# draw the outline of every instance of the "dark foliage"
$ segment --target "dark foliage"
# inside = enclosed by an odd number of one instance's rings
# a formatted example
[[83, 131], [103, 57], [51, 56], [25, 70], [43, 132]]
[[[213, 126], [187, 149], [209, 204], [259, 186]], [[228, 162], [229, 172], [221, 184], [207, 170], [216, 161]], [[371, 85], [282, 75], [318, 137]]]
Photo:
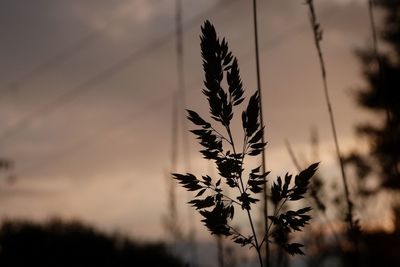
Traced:
[[[374, 233], [365, 233], [362, 237], [361, 241], [362, 252], [365, 257], [363, 262], [363, 266], [367, 267], [384, 266], [398, 266], [400, 261], [400, 254], [398, 253], [398, 249], [400, 246], [400, 237], [399, 233], [394, 233], [376, 232]], [[351, 259], [348, 260], [351, 262]]]
[[128, 239], [115, 236], [106, 235], [80, 223], [67, 223], [57, 220], [44, 224], [38, 224], [22, 221], [9, 221], [2, 224], [0, 231], [0, 266], [5, 267], [27, 267], [31, 266], [50, 267], [108, 266], [106, 267], [123, 266], [165, 266], [176, 267], [183, 266], [179, 260], [168, 253], [162, 244], [152, 244], [147, 245], [135, 243]]
[[363, 235], [359, 238], [360, 252], [362, 256], [355, 258], [354, 250], [348, 248], [350, 246], [345, 246], [340, 250], [333, 246], [323, 247], [314, 258], [315, 262], [308, 265], [309, 266], [329, 266], [329, 262], [334, 258], [341, 259], [341, 266], [347, 267], [360, 266], [366, 267], [387, 266], [399, 266], [400, 258], [400, 254], [397, 252], [400, 245], [400, 237], [399, 233], [377, 232], [363, 232]]
[[300, 172], [294, 179], [294, 183], [291, 187], [292, 175], [286, 174], [283, 182], [280, 176], [272, 186], [271, 191], [271, 198], [277, 208], [274, 216], [268, 216], [276, 227], [272, 235], [276, 243], [278, 244], [291, 255], [298, 254], [304, 254], [301, 249], [302, 245], [295, 243], [289, 243], [288, 237], [290, 232], [299, 231], [308, 223], [311, 218], [307, 213], [312, 210], [309, 206], [298, 210], [290, 210], [286, 212], [278, 213], [287, 201], [294, 201], [303, 199], [308, 189], [312, 177], [315, 173], [319, 164], [317, 163], [311, 165], [306, 169]]
[[[247, 181], [243, 178], [245, 169], [243, 163], [246, 156], [256, 156], [260, 154], [266, 145], [262, 140], [264, 130], [261, 126], [260, 119], [260, 100], [257, 92], [252, 95], [241, 117], [243, 130], [243, 145], [240, 151], [236, 145], [230, 127], [234, 114], [234, 108], [244, 102], [244, 91], [239, 72], [238, 61], [232, 54], [225, 39], [219, 40], [213, 25], [207, 20], [202, 27], [201, 46], [205, 76], [203, 93], [207, 98], [211, 117], [225, 130], [225, 135], [215, 129], [213, 125], [194, 111], [188, 110], [188, 119], [198, 128], [191, 131], [197, 138], [203, 149], [200, 151], [205, 159], [214, 161], [218, 170], [220, 178], [214, 179], [209, 176], [204, 176], [200, 179], [192, 174], [173, 174], [174, 178], [185, 188], [189, 191], [195, 191], [194, 199], [189, 202], [203, 217], [202, 221], [211, 233], [217, 235], [230, 236], [234, 242], [243, 246], [250, 246], [255, 247], [261, 260], [260, 251], [263, 242], [270, 242], [270, 236], [291, 255], [302, 254], [301, 244], [289, 243], [287, 237], [291, 231], [298, 231], [307, 224], [311, 217], [307, 214], [311, 209], [307, 207], [295, 211], [291, 210], [284, 213], [280, 211], [287, 201], [301, 200], [308, 189], [311, 179], [317, 168], [318, 164], [313, 164], [294, 178], [294, 185], [290, 184], [292, 176], [287, 174], [283, 185], [280, 177], [273, 187], [271, 193], [275, 203], [281, 207], [269, 218], [275, 229], [274, 234], [267, 233], [262, 237], [262, 241], [258, 242], [250, 212], [253, 205], [259, 201], [257, 194], [261, 193], [269, 172], [260, 172], [261, 167], [254, 168], [249, 172]], [[252, 231], [251, 235], [244, 235], [235, 230], [231, 225], [236, 206], [247, 213]], [[236, 190], [237, 196], [230, 198], [221, 187], [222, 182]], [[285, 238], [280, 237], [280, 231], [284, 234]], [[227, 91], [222, 87], [228, 86]], [[203, 196], [207, 191], [207, 197]]]
[[314, 180], [310, 187], [310, 196], [313, 200], [315, 203], [316, 208], [320, 211], [320, 212], [325, 213], [326, 209], [326, 206], [323, 200], [322, 199], [321, 194], [323, 190], [323, 183], [321, 177], [317, 176], [315, 176], [313, 180]]
[[0, 169], [3, 169], [7, 170], [13, 167], [13, 162], [9, 160], [4, 158], [0, 158]]
[[363, 73], [368, 85], [364, 88], [357, 91], [357, 101], [359, 105], [371, 111], [379, 114], [383, 120], [379, 123], [375, 123], [367, 122], [358, 126], [358, 133], [367, 137], [370, 141], [370, 148], [372, 159], [378, 163], [374, 170], [378, 173], [381, 180], [382, 187], [388, 189], [400, 190], [400, 90], [400, 0], [380, 0], [374, 3], [385, 11], [384, 27], [381, 33], [381, 39], [389, 49], [376, 55], [373, 51], [367, 49], [358, 52], [363, 68]]

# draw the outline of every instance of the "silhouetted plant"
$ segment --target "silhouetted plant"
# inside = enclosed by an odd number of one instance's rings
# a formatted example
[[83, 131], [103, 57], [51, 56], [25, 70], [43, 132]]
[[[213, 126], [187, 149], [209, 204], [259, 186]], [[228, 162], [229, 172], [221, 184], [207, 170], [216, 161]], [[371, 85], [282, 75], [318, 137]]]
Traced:
[[[326, 197], [337, 190], [328, 189], [331, 191], [327, 195], [327, 179], [325, 179], [317, 173], [313, 177], [309, 190], [308, 201], [314, 209], [314, 216], [319, 217], [323, 220], [323, 225], [320, 226], [322, 231], [311, 231], [304, 242], [315, 251], [319, 253], [314, 253], [310, 258], [309, 256], [307, 266], [318, 266], [327, 256], [332, 250], [336, 253], [341, 253], [341, 249], [340, 244], [341, 240], [333, 224], [327, 215], [327, 209], [329, 208], [331, 214], [333, 208], [329, 204], [329, 199]], [[313, 160], [318, 159], [319, 141], [317, 132], [314, 128], [311, 133], [311, 146], [313, 153]], [[286, 140], [286, 144], [288, 152], [294, 164], [299, 171], [301, 170], [301, 166], [292, 149], [288, 140]], [[341, 209], [339, 203], [335, 203], [333, 211], [340, 210], [340, 214], [344, 214]], [[340, 202], [342, 194], [343, 193], [339, 192], [338, 202]], [[331, 233], [328, 235], [327, 229]], [[302, 162], [308, 162], [303, 159]]]
[[[220, 175], [220, 179], [214, 179], [207, 174], [199, 178], [190, 173], [184, 174], [173, 173], [173, 177], [185, 188], [196, 193], [193, 199], [189, 202], [203, 217], [202, 221], [211, 233], [217, 235], [230, 236], [234, 242], [243, 246], [255, 247], [261, 267], [262, 265], [261, 249], [264, 242], [275, 242], [291, 255], [298, 254], [304, 254], [299, 243], [289, 243], [289, 233], [299, 231], [308, 223], [311, 218], [308, 214], [311, 208], [307, 207], [296, 210], [288, 210], [283, 213], [283, 208], [287, 202], [301, 200], [307, 191], [312, 177], [316, 171], [318, 163], [311, 165], [294, 177], [287, 173], [284, 178], [278, 177], [271, 189], [271, 198], [275, 205], [275, 213], [268, 217], [269, 227], [261, 239], [257, 237], [255, 228], [253, 223], [252, 206], [259, 201], [257, 194], [261, 194], [269, 172], [262, 172], [260, 166], [248, 171], [248, 179], [244, 179], [244, 160], [246, 156], [254, 157], [260, 154], [266, 145], [262, 140], [264, 128], [260, 126], [259, 95], [256, 91], [250, 98], [246, 109], [242, 112], [243, 142], [239, 151], [231, 130], [231, 124], [234, 114], [234, 109], [244, 101], [244, 90], [239, 71], [238, 61], [229, 50], [227, 41], [218, 39], [214, 26], [207, 20], [202, 27], [201, 47], [205, 76], [203, 93], [208, 100], [211, 116], [226, 132], [225, 136], [195, 111], [187, 110], [189, 120], [199, 128], [191, 130], [203, 148], [200, 152], [204, 158], [215, 163]], [[235, 213], [235, 207], [240, 207], [247, 215], [252, 234], [242, 234], [230, 225]], [[221, 187], [222, 180], [231, 188], [236, 189], [236, 198], [229, 197]], [[222, 82], [225, 78], [228, 87], [227, 91], [223, 89]]]
[[[256, 69], [257, 87], [257, 91], [259, 95], [259, 109], [260, 125], [262, 129], [264, 127], [263, 112], [262, 98], [261, 81], [260, 60], [259, 51], [258, 30], [257, 7], [257, 0], [253, 0], [253, 18], [254, 40], [254, 44]], [[263, 217], [261, 221], [264, 225], [264, 229], [267, 233], [268, 229], [268, 193], [267, 195], [268, 187], [265, 181], [263, 188], [263, 196], [262, 201], [264, 205], [262, 209]], [[266, 160], [265, 149], [263, 148], [261, 152], [261, 169], [264, 173], [266, 170]], [[270, 250], [269, 246], [269, 242], [266, 242], [265, 247], [265, 252], [266, 266], [269, 267], [270, 265], [269, 256]], [[261, 137], [261, 143], [265, 143], [265, 138], [263, 133]]]
[[350, 195], [343, 159], [340, 152], [339, 144], [333, 111], [328, 89], [327, 78], [325, 63], [322, 51], [321, 45], [322, 37], [323, 39], [322, 29], [318, 21], [314, 6], [313, 0], [306, 0], [306, 4], [309, 8], [310, 22], [312, 28], [315, 46], [316, 48], [320, 65], [324, 93], [330, 121], [332, 133], [334, 141], [336, 154], [338, 161], [340, 169], [344, 190], [344, 194], [347, 206], [347, 213], [345, 219], [349, 226], [349, 233], [352, 237], [356, 237], [359, 233], [360, 229], [359, 226], [358, 221], [354, 219], [353, 208], [353, 203], [350, 198]]

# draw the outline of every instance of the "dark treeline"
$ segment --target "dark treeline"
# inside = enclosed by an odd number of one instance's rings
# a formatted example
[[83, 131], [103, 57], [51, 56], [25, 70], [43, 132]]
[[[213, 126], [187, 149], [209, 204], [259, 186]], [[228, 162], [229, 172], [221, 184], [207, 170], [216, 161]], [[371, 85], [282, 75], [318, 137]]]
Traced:
[[105, 266], [156, 266], [175, 267], [184, 266], [177, 258], [169, 254], [162, 244], [139, 244], [126, 238], [115, 235], [107, 235], [78, 222], [64, 222], [60, 220], [53, 220], [44, 224], [39, 224], [26, 221], [8, 221], [3, 223], [0, 229], [0, 266], [5, 267], [11, 266], [16, 267], [20, 266], [61, 267], [92, 266], [100, 267]]

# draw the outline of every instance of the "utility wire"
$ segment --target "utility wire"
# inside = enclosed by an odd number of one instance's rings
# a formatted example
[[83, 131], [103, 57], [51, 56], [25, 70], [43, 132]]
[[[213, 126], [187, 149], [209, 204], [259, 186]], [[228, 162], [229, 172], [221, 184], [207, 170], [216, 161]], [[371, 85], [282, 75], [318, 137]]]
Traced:
[[[83, 93], [96, 89], [93, 86], [108, 79], [131, 64], [147, 55], [141, 55], [141, 53], [145, 53], [150, 54], [154, 49], [162, 46], [163, 42], [167, 41], [171, 38], [173, 38], [173, 31], [168, 35], [166, 35], [152, 42], [149, 46], [145, 46], [132, 54], [128, 57], [112, 66], [88, 80], [87, 80], [76, 87], [60, 96], [53, 101], [33, 111], [18, 121], [12, 126], [0, 133], [0, 146], [4, 141], [4, 140], [24, 129], [29, 122], [35, 118], [53, 112], [57, 109], [79, 97]], [[283, 33], [272, 40], [265, 43], [261, 48], [261, 50], [277, 46], [301, 30], [304, 30], [305, 25], [301, 24], [300, 25]], [[211, 15], [217, 12], [224, 7], [220, 1], [220, 3], [207, 10], [189, 21], [187, 28], [191, 28], [195, 25], [195, 21], [203, 17], [208, 13]], [[328, 10], [322, 14], [328, 13], [327, 16], [332, 16], [334, 12], [327, 12]], [[231, 4], [237, 0], [233, 0], [228, 2]]]
[[[168, 103], [167, 99], [174, 95], [178, 95], [178, 91], [174, 91], [161, 97], [156, 100], [151, 102], [138, 112], [130, 116], [124, 117], [124, 119], [116, 121], [105, 129], [99, 131], [82, 139], [75, 144], [63, 151], [63, 153], [57, 154], [51, 157], [50, 161], [56, 162], [66, 157], [70, 153], [89, 145], [98, 140], [106, 134], [108, 134], [114, 130], [117, 126], [124, 125], [128, 122], [132, 122], [132, 120], [138, 119], [142, 119], [144, 115], [151, 114], [147, 112], [149, 109], [153, 112]], [[188, 28], [196, 25], [195, 21], [203, 17], [207, 13], [211, 13], [208, 15], [218, 12], [220, 8], [227, 7], [220, 3], [202, 13], [191, 20], [187, 27]], [[18, 173], [26, 173], [42, 167], [45, 165], [48, 165], [49, 161], [45, 160], [35, 164], [32, 164], [25, 168]], [[98, 132], [103, 133], [100, 136]], [[173, 35], [167, 37], [175, 37]], [[234, 1], [229, 2], [233, 3]], [[194, 86], [191, 87], [194, 88]]]
[[[18, 78], [8, 83], [10, 90], [21, 89], [25, 85], [35, 80], [38, 76], [42, 75], [57, 66], [62, 64], [71, 57], [76, 54], [82, 50], [95, 43], [103, 34], [102, 29], [97, 31], [92, 31], [86, 34], [71, 45], [65, 48], [60, 50], [53, 56], [46, 59], [41, 63], [32, 69], [28, 72], [22, 75]], [[119, 15], [114, 17], [109, 17], [103, 25], [103, 29], [107, 28], [114, 24], [122, 18]]]
[[169, 171], [167, 175], [168, 197], [168, 201], [167, 212], [164, 216], [167, 223], [165, 228], [172, 238], [172, 242], [176, 242], [182, 240], [184, 235], [180, 226], [179, 221], [179, 215], [177, 205], [177, 186], [175, 180], [171, 178], [171, 173], [177, 172], [178, 158], [178, 132], [177, 134], [178, 126], [178, 112], [177, 95], [173, 93], [172, 98], [172, 111], [173, 109], [172, 117], [171, 150], [171, 163]]
[[[170, 98], [177, 94], [177, 91], [173, 91], [158, 98], [150, 102], [138, 111], [123, 117], [121, 120], [117, 120], [103, 129], [96, 132], [81, 139], [73, 145], [62, 151], [62, 153], [53, 154], [50, 160], [45, 160], [35, 164], [30, 165], [20, 171], [19, 174], [35, 171], [37, 169], [43, 169], [43, 167], [52, 163], [60, 161], [78, 150], [80, 150], [94, 143], [111, 134], [115, 130], [120, 128], [128, 123], [131, 124], [136, 121], [142, 120], [144, 116], [147, 116], [163, 107], [168, 103]], [[260, 51], [269, 50], [277, 47], [288, 39], [293, 38], [294, 34], [288, 34], [284, 33], [262, 44]], [[297, 26], [287, 31], [287, 33], [291, 33], [296, 28], [296, 35], [305, 30], [306, 24], [300, 24], [301, 27]], [[198, 89], [198, 82], [193, 82], [187, 87], [192, 89], [187, 92], [191, 93]], [[248, 58], [245, 55], [244, 58]]]
[[38, 169], [42, 169], [46, 166], [53, 165], [69, 156], [71, 154], [86, 147], [94, 144], [99, 141], [106, 136], [108, 136], [118, 129], [120, 125], [126, 125], [128, 122], [131, 126], [133, 121], [138, 121], [143, 119], [143, 117], [147, 116], [159, 110], [168, 103], [170, 102], [167, 100], [171, 98], [171, 94], [167, 94], [152, 101], [146, 105], [137, 112], [122, 117], [118, 120], [114, 120], [112, 124], [108, 125], [101, 130], [97, 130], [91, 134], [84, 137], [74, 144], [68, 147], [60, 153], [56, 153], [52, 154], [50, 160], [44, 160], [31, 164], [24, 168], [18, 171], [19, 175], [30, 173]]
[[[31, 112], [21, 119], [14, 125], [4, 131], [0, 135], [0, 144], [4, 142], [9, 136], [14, 135], [26, 127], [28, 123], [37, 117], [47, 114], [52, 113], [56, 110], [79, 97], [81, 94], [86, 93], [95, 89], [94, 85], [96, 85], [109, 79], [137, 61], [148, 56], [149, 55], [169, 41], [175, 36], [173, 31], [166, 33], [149, 44], [144, 45], [140, 49], [136, 50], [121, 60], [112, 65], [75, 87], [61, 95], [51, 102]], [[191, 19], [187, 24], [186, 29], [192, 28], [197, 25], [197, 21], [207, 15], [211, 16], [213, 14], [219, 12], [222, 8], [226, 8], [229, 2], [230, 5], [239, 0], [230, 0], [228, 3], [220, 2], [212, 7], [203, 12], [199, 15]]]
[[187, 172], [191, 170], [191, 163], [189, 154], [190, 148], [187, 131], [188, 127], [186, 117], [183, 112], [186, 108], [186, 88], [185, 83], [184, 52], [183, 27], [183, 17], [182, 0], [176, 0], [176, 42], [177, 64], [178, 93], [178, 97], [180, 106], [180, 112], [178, 112], [178, 115], [181, 120], [181, 122], [183, 133], [182, 132], [183, 153], [185, 160]]
[[[183, 149], [184, 162], [186, 166], [186, 172], [191, 172], [190, 147], [188, 136], [188, 129], [186, 117], [183, 112], [186, 108], [186, 96], [184, 64], [184, 51], [183, 28], [183, 4], [182, 0], [175, 0], [175, 10], [176, 42], [177, 69], [178, 89], [178, 98], [179, 110], [177, 114], [178, 116], [177, 118], [181, 125], [181, 133]], [[192, 266], [198, 266], [198, 262], [196, 238], [196, 229], [195, 225], [196, 223], [193, 211], [188, 205], [188, 229], [189, 231], [188, 236], [191, 249], [192, 257]], [[175, 147], [178, 151], [179, 146]], [[173, 184], [176, 186], [176, 183]]]

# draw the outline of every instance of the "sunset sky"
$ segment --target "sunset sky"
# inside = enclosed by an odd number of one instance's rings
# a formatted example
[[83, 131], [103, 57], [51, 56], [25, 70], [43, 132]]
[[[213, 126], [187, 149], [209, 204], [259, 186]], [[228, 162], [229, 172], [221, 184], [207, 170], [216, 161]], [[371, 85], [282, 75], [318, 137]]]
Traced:
[[[166, 212], [167, 174], [170, 170], [172, 110], [172, 97], [177, 88], [175, 21], [174, 0], [89, 0], [39, 0], [35, 1], [3, 0], [0, 4], [0, 156], [13, 160], [15, 165], [12, 171], [1, 171], [0, 190], [0, 218], [26, 218], [41, 220], [51, 217], [76, 218], [110, 231], [117, 230], [139, 238], [159, 239], [165, 236], [160, 219]], [[263, 100], [267, 145], [267, 166], [272, 172], [271, 177], [296, 171], [285, 146], [285, 139], [289, 140], [296, 154], [304, 165], [314, 160], [321, 161], [320, 173], [331, 183], [340, 176], [334, 156], [334, 150], [317, 57], [308, 20], [308, 11], [302, 0], [259, 0], [259, 23]], [[360, 64], [354, 54], [355, 49], [372, 45], [366, 0], [316, 0], [315, 4], [324, 34], [322, 47], [326, 58], [329, 85], [342, 151], [365, 150], [367, 143], [354, 135], [355, 124], [374, 117], [355, 106], [354, 90], [363, 86]], [[200, 26], [208, 18], [215, 26], [219, 35], [227, 38], [231, 49], [238, 59], [247, 97], [256, 90], [255, 65], [251, 1], [239, 0], [183, 0], [184, 58], [186, 97], [186, 106], [197, 111], [205, 117], [208, 111], [207, 103], [201, 92], [203, 76], [199, 44]], [[201, 157], [193, 137], [189, 135], [191, 170], [197, 174], [208, 174], [211, 168]], [[319, 159], [312, 159], [310, 143], [310, 131], [314, 128], [318, 131], [320, 139]], [[179, 190], [180, 213], [185, 225], [187, 195]], [[16, 183], [6, 182], [9, 175], [16, 175]], [[185, 172], [184, 164], [180, 164], [178, 171]], [[202, 235], [206, 235], [199, 223]], [[180, 163], [183, 158], [180, 148]]]

